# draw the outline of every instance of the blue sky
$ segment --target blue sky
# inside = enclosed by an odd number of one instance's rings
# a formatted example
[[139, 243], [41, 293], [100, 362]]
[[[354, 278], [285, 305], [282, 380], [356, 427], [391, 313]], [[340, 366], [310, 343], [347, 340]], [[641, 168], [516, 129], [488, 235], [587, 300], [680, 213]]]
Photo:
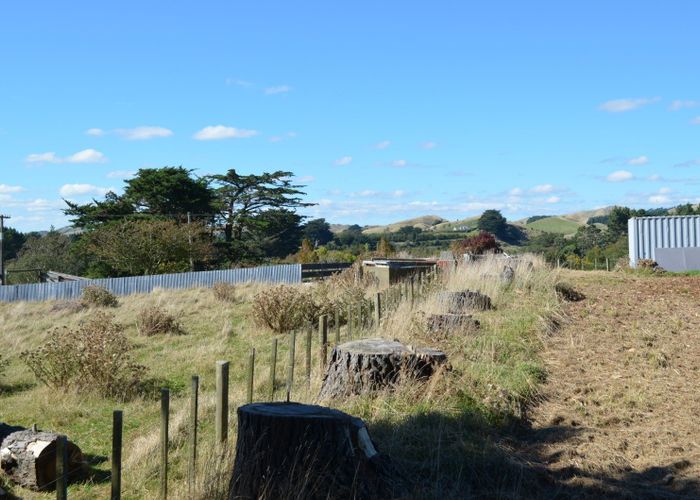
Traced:
[[235, 168], [244, 173], [282, 169], [294, 172], [316, 206], [306, 213], [340, 223], [378, 224], [429, 213], [456, 220], [498, 207], [508, 218], [573, 211], [615, 204], [647, 207], [699, 201], [700, 161], [700, 38], [700, 3], [694, 1], [634, 2], [489, 1], [217, 2], [210, 1], [28, 2], [3, 2], [0, 17], [0, 211], [13, 217], [9, 224], [25, 231], [66, 225], [61, 197], [84, 202], [113, 188], [119, 191], [124, 179], [139, 168], [181, 164], [203, 175]]

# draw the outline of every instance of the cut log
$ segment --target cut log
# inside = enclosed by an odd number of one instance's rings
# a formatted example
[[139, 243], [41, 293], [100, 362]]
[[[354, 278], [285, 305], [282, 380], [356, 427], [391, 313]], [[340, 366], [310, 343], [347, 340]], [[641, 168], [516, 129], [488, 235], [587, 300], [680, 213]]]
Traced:
[[323, 381], [319, 397], [321, 399], [342, 397], [390, 388], [405, 380], [429, 378], [439, 367], [447, 362], [446, 354], [438, 350], [427, 348], [416, 348], [404, 345], [399, 342], [382, 339], [363, 339], [338, 345], [333, 350]]
[[[55, 489], [56, 471], [56, 441], [59, 435], [51, 432], [28, 430], [29, 429], [16, 430], [6, 435], [2, 435], [10, 426], [1, 425], [0, 430], [0, 436], [2, 440], [0, 446], [0, 467], [10, 480], [23, 487], [35, 490]], [[67, 442], [67, 469], [69, 473], [69, 478], [79, 477], [83, 471], [83, 457], [80, 449], [73, 442]]]
[[480, 322], [474, 318], [469, 314], [457, 314], [448, 313], [444, 314], [432, 314], [427, 317], [427, 327], [428, 333], [432, 335], [435, 339], [441, 340], [447, 338], [453, 333], [459, 331], [473, 331], [480, 328]]
[[465, 290], [453, 292], [440, 292], [438, 295], [438, 302], [446, 308], [448, 313], [458, 314], [462, 313], [466, 310], [487, 310], [492, 309], [492, 303], [490, 297], [477, 291]]
[[320, 406], [278, 402], [274, 403], [253, 403], [238, 408], [238, 434], [234, 467], [229, 486], [229, 500], [268, 498], [301, 498], [314, 500], [337, 499], [365, 499], [396, 498], [404, 484], [387, 459], [378, 453], [362, 420], [337, 410]]

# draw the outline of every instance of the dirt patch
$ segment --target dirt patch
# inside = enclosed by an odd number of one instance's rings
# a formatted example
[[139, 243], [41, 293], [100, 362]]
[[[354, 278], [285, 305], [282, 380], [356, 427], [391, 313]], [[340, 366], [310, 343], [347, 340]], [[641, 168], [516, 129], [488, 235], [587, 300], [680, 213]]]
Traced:
[[644, 277], [607, 273], [572, 273], [567, 278], [586, 296], [586, 300], [565, 305], [569, 319], [554, 335], [548, 337], [543, 355], [548, 371], [542, 402], [530, 411], [531, 428], [511, 444], [515, 453], [542, 470], [551, 482], [550, 493], [567, 497], [609, 496], [657, 498], [700, 497], [700, 384], [700, 277]]

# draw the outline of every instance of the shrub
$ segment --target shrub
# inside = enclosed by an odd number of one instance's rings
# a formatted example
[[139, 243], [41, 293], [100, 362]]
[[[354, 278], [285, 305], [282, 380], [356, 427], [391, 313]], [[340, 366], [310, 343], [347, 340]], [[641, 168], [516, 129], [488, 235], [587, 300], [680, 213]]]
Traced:
[[568, 302], [575, 302], [580, 301], [585, 299], [585, 295], [578, 291], [569, 284], [567, 283], [561, 282], [555, 284], [555, 290], [558, 296], [562, 299]]
[[118, 307], [118, 301], [117, 297], [105, 288], [95, 285], [88, 285], [83, 289], [80, 302], [86, 307]]
[[143, 308], [137, 315], [136, 324], [139, 334], [146, 336], [151, 336], [161, 334], [178, 334], [183, 333], [178, 319], [173, 315], [160, 306], [155, 305]]
[[233, 284], [225, 282], [218, 282], [213, 285], [212, 290], [214, 295], [217, 300], [224, 302], [228, 302], [232, 303], [236, 301], [236, 288]]
[[252, 316], [256, 325], [265, 327], [277, 333], [284, 333], [301, 327], [313, 320], [316, 315], [316, 308], [311, 294], [307, 289], [286, 285], [279, 285], [264, 290], [255, 295], [252, 306]]
[[661, 274], [665, 272], [665, 271], [657, 262], [652, 259], [641, 259], [637, 261], [637, 269], [643, 271]]
[[105, 397], [124, 399], [134, 395], [141, 386], [147, 368], [134, 362], [131, 353], [132, 347], [122, 330], [121, 326], [113, 321], [111, 316], [103, 312], [98, 312], [76, 328], [65, 327], [51, 330], [45, 343], [36, 349], [24, 351], [20, 356], [37, 378], [47, 386], [59, 390], [75, 389], [79, 393], [95, 393]]
[[501, 253], [501, 248], [494, 235], [484, 231], [482, 231], [478, 234], [456, 242], [451, 245], [452, 252], [458, 255], [466, 253], [474, 255], [482, 255], [490, 252], [497, 253]]

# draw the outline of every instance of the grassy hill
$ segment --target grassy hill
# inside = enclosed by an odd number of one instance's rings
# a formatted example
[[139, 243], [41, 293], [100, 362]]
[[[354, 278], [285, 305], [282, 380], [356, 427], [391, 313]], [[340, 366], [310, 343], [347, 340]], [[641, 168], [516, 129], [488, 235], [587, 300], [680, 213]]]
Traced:
[[575, 233], [576, 231], [582, 224], [577, 222], [560, 217], [549, 217], [537, 220], [533, 222], [524, 224], [525, 229], [534, 229], [539, 231], [566, 235]]
[[375, 226], [369, 227], [363, 230], [363, 234], [381, 234], [387, 232], [396, 232], [404, 226], [410, 226], [424, 230], [428, 230], [441, 223], [446, 222], [443, 218], [433, 215], [428, 215], [401, 221], [387, 225]]

